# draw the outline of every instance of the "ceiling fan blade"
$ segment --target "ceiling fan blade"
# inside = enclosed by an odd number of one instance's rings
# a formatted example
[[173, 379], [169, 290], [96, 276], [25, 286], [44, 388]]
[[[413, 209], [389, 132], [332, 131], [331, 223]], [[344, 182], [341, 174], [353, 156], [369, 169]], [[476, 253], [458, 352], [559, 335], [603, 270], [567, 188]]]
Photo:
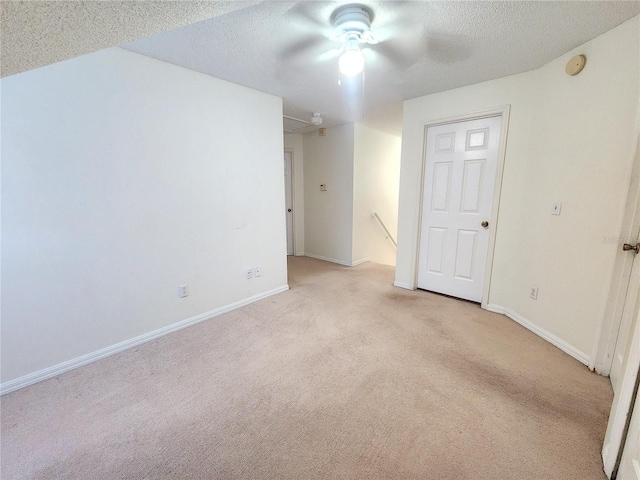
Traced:
[[384, 57], [395, 67], [403, 70], [409, 68], [418, 62], [423, 55], [424, 43], [420, 42], [417, 44], [406, 44], [402, 45], [395, 41], [389, 40], [375, 45], [372, 49], [374, 52]]
[[[398, 4], [407, 4], [409, 8], [388, 8], [381, 11], [379, 15], [374, 18], [371, 31], [377, 43], [371, 49], [382, 57], [395, 68], [406, 69], [418, 62], [425, 54], [427, 38], [425, 25], [418, 24], [416, 20], [415, 9], [422, 8], [423, 2], [405, 2], [399, 1]], [[424, 2], [424, 8], [428, 8], [428, 3]]]
[[436, 63], [445, 64], [450, 64], [465, 60], [471, 57], [473, 53], [473, 46], [471, 41], [467, 36], [444, 33], [437, 33], [431, 32], [428, 36], [426, 46], [426, 50], [428, 58]]
[[348, 36], [344, 33], [338, 32], [333, 32], [329, 34], [328, 39], [329, 41], [334, 42], [338, 42], [343, 43], [346, 41], [347, 37]]
[[290, 23], [302, 30], [310, 31], [309, 30], [323, 31], [327, 29], [327, 23], [322, 19], [316, 18], [310, 10], [313, 2], [300, 2], [288, 10], [284, 16], [287, 16]]
[[379, 43], [379, 40], [378, 40], [376, 35], [371, 31], [367, 31], [363, 33], [361, 42], [374, 45]]
[[338, 57], [343, 50], [342, 48], [335, 48], [337, 49], [332, 49], [328, 50], [321, 54], [317, 57], [317, 61], [320, 62], [327, 61]]
[[328, 38], [332, 31], [326, 20], [319, 15], [321, 11], [318, 7], [319, 2], [308, 2], [302, 1], [295, 4], [284, 14], [283, 18], [291, 29], [283, 33], [285, 39], [295, 42], [285, 46], [277, 55], [277, 61], [279, 66], [280, 74], [293, 74], [309, 68], [311, 63], [317, 63], [334, 57], [335, 53], [331, 49], [337, 45], [331, 43]]
[[337, 57], [341, 50], [331, 48], [331, 44], [327, 42], [327, 39], [319, 35], [315, 35], [307, 38], [286, 48], [277, 55], [277, 76], [287, 81], [292, 81], [304, 72], [316, 67], [314, 65], [331, 59]]
[[288, 46], [278, 54], [278, 60], [283, 61], [296, 60], [297, 58], [302, 56], [307, 57], [315, 50], [324, 47], [326, 40], [323, 36], [316, 34], [312, 34], [302, 40]]

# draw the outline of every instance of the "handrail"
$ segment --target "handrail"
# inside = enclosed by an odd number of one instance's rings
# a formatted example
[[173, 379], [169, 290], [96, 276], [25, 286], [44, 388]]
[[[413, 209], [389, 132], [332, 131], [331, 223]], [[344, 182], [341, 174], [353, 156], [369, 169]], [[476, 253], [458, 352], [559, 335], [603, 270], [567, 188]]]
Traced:
[[397, 248], [397, 244], [395, 240], [377, 213], [375, 211], [372, 213], [372, 217], [376, 218], [379, 223], [385, 231], [387, 235], [386, 238], [390, 239], [393, 244], [395, 248]]

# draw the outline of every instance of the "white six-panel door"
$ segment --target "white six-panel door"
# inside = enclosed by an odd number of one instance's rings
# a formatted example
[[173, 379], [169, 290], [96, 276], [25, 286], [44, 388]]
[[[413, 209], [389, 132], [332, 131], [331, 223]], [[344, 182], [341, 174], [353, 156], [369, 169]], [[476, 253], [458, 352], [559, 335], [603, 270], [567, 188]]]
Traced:
[[419, 257], [418, 288], [437, 292], [481, 303], [489, 238], [489, 228], [498, 160], [499, 145], [502, 116], [488, 118], [431, 127], [427, 129], [425, 155], [424, 185]]

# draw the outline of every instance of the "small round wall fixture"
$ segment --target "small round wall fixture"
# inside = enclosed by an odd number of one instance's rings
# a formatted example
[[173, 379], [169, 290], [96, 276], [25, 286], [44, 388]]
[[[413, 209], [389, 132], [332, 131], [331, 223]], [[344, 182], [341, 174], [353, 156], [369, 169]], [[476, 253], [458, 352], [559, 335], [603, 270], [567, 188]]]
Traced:
[[310, 119], [310, 123], [315, 126], [321, 125], [323, 120], [320, 113], [317, 112], [313, 112], [311, 117]]
[[568, 61], [566, 65], [565, 70], [568, 75], [573, 76], [578, 75], [584, 68], [586, 64], [586, 56], [582, 54], [573, 57]]

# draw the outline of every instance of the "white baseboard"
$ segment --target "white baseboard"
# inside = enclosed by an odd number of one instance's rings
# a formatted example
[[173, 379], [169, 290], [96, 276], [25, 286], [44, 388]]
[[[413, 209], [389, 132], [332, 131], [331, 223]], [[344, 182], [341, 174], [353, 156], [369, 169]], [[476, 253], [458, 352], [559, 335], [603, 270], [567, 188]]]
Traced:
[[293, 255], [297, 257], [299, 256], [300, 257], [304, 257], [305, 255], [305, 253], [303, 252], [297, 252]]
[[351, 263], [351, 266], [356, 266], [365, 263], [369, 261], [369, 258], [367, 257], [360, 259]]
[[304, 256], [308, 257], [329, 262], [351, 267], [367, 262], [370, 259], [364, 258], [359, 260], [355, 262], [348, 262], [318, 255], [307, 253]]
[[539, 336], [582, 363], [588, 366], [590, 361], [589, 355], [583, 352], [557, 336], [542, 328], [536, 325], [519, 314], [499, 305], [491, 304], [486, 304], [486, 310], [497, 313], [503, 314]]
[[0, 396], [58, 375], [109, 356], [169, 334], [236, 309], [265, 298], [289, 290], [288, 284], [215, 309], [164, 327], [82, 356], [0, 384]]
[[506, 315], [506, 309], [503, 307], [492, 304], [487, 304], [485, 309], [491, 312], [492, 312]]
[[414, 290], [416, 289], [412, 286], [411, 285], [400, 282], [394, 281], [393, 285], [397, 287], [409, 290]]

